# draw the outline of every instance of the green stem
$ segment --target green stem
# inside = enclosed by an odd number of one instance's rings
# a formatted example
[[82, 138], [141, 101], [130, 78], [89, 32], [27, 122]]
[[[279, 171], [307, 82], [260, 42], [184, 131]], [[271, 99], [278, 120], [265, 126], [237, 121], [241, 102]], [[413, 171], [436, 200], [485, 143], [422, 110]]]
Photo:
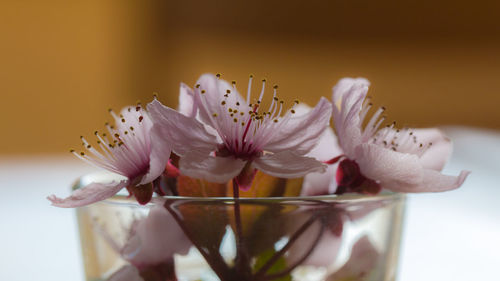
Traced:
[[215, 255], [212, 255], [201, 246], [197, 242], [193, 237], [175, 210], [174, 211], [167, 200], [164, 205], [176, 221], [186, 236], [197, 249], [207, 262], [210, 266], [214, 272], [219, 278], [221, 280], [225, 280], [225, 276], [229, 276], [230, 271], [223, 259], [217, 251]]
[[286, 245], [277, 252], [273, 254], [273, 255], [259, 270], [255, 275], [253, 280], [261, 280], [261, 279], [264, 275], [289, 249], [302, 234], [313, 224], [317, 217], [313, 215], [291, 236]]
[[242, 280], [248, 280], [251, 275], [251, 270], [249, 262], [248, 252], [246, 251], [245, 244], [244, 234], [243, 234], [241, 218], [241, 214], [239, 198], [239, 186], [236, 179], [233, 179], [233, 186], [234, 208], [235, 223], [236, 233], [236, 245], [237, 249], [236, 262], [236, 270], [241, 276]]

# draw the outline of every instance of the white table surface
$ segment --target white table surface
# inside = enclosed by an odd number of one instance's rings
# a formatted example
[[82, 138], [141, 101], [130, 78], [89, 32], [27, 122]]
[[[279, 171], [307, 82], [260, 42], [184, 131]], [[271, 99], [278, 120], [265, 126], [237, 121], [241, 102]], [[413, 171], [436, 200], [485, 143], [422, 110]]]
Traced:
[[[454, 154], [444, 173], [458, 174], [460, 168], [474, 171], [461, 189], [447, 193], [410, 195], [406, 215], [398, 281], [448, 281], [500, 280], [497, 273], [500, 265], [500, 133], [466, 128], [447, 128], [447, 132], [455, 144]], [[45, 197], [52, 193], [62, 196], [69, 194], [69, 187], [76, 178], [95, 169], [69, 156], [14, 157], [0, 157], [0, 280], [17, 281], [35, 280], [40, 281], [83, 281], [83, 269], [74, 210], [51, 207]]]

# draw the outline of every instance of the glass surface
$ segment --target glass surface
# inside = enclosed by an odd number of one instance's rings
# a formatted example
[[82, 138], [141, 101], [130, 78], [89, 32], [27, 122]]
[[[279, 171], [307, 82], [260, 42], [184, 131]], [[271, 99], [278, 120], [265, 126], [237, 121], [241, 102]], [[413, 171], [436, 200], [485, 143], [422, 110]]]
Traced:
[[125, 196], [118, 195], [106, 201], [77, 209], [86, 275], [86, 280], [135, 280], [139, 281], [182, 280], [340, 280], [361, 280], [384, 281], [395, 280], [405, 197], [400, 194], [383, 194], [376, 196], [364, 196], [360, 195], [264, 198], [242, 198], [235, 200], [231, 197], [211, 198], [179, 197], [170, 196], [154, 198], [151, 204], [141, 206]]

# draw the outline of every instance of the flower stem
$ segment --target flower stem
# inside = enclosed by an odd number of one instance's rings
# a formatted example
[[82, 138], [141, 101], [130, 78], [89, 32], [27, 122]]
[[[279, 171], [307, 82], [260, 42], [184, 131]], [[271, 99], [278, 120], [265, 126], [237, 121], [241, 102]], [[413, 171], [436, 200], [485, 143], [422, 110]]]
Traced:
[[188, 229], [184, 224], [182, 220], [174, 209], [172, 209], [170, 202], [166, 201], [164, 205], [166, 208], [176, 221], [186, 236], [197, 249], [207, 262], [210, 266], [214, 272], [219, 278], [221, 280], [225, 280], [225, 276], [228, 276], [230, 271], [223, 259], [217, 251], [215, 255], [211, 255], [210, 253], [197, 243], [196, 239], [194, 239]]
[[235, 223], [236, 233], [236, 243], [237, 249], [236, 262], [236, 270], [246, 279], [242, 279], [245, 280], [249, 279], [251, 275], [251, 271], [248, 254], [245, 247], [245, 241], [242, 228], [241, 215], [240, 205], [239, 200], [239, 186], [236, 179], [233, 179], [233, 186], [234, 208]]
[[265, 276], [262, 277], [264, 278], [258, 279], [254, 279], [257, 280], [262, 281], [273, 280], [281, 278], [290, 274], [295, 268], [303, 263], [313, 252], [319, 242], [322, 235], [326, 227], [322, 224], [320, 229], [313, 243], [307, 252], [297, 261], [291, 266], [287, 269], [277, 273]]
[[261, 280], [264, 275], [286, 252], [303, 233], [313, 224], [317, 217], [313, 215], [292, 235], [284, 247], [282, 248], [277, 252], [263, 265], [255, 275], [254, 280]]

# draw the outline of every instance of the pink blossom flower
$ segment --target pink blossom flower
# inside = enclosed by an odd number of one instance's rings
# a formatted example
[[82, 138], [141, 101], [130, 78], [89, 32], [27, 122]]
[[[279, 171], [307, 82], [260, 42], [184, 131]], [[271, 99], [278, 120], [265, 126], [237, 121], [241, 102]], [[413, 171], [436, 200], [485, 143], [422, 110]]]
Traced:
[[338, 186], [336, 193], [350, 192], [371, 193], [377, 193], [382, 188], [398, 192], [433, 192], [444, 191], [457, 188], [462, 185], [469, 172], [463, 171], [457, 176], [444, 175], [440, 173], [451, 152], [451, 142], [437, 129], [394, 129], [394, 123], [380, 130], [378, 129], [386, 117], [380, 117], [386, 108], [382, 108], [377, 110], [364, 128], [362, 126], [365, 118], [372, 105], [366, 97], [369, 85], [368, 80], [361, 78], [343, 78], [333, 89], [333, 116], [340, 146], [343, 152], [342, 156], [332, 161], [341, 160], [337, 172], [337, 180]]
[[173, 259], [174, 254], [186, 255], [192, 244], [178, 224], [166, 208], [160, 205], [156, 205], [150, 209], [148, 216], [146, 218], [136, 221], [132, 226], [129, 239], [120, 251], [123, 257], [137, 268], [141, 269], [152, 265], [156, 265]]
[[[369, 237], [365, 235], [358, 240], [352, 247], [349, 260], [337, 271], [331, 276], [329, 280], [362, 280], [367, 277], [374, 277], [370, 275], [376, 268], [378, 262], [379, 263], [381, 259], [381, 255], [370, 241]], [[384, 278], [380, 276], [379, 278]]]
[[[192, 114], [188, 116], [164, 106], [156, 99], [147, 106], [155, 123], [172, 142], [172, 151], [181, 157], [179, 166], [181, 173], [191, 177], [204, 179], [211, 182], [223, 183], [242, 174], [249, 174], [251, 178], [256, 168], [272, 176], [291, 178], [303, 176], [311, 172], [324, 171], [326, 166], [313, 158], [305, 156], [316, 144], [324, 129], [328, 126], [331, 112], [331, 104], [324, 98], [308, 113], [297, 117], [293, 107], [283, 115], [283, 102], [278, 99], [275, 86], [272, 102], [267, 111], [260, 107], [264, 95], [265, 79], [258, 100], [251, 105], [250, 98], [252, 82], [250, 77], [246, 101], [239, 94], [234, 83], [230, 84], [214, 75], [207, 74], [200, 77], [192, 93], [195, 105], [198, 109], [198, 119]], [[239, 183], [247, 183], [239, 177]]]
[[116, 126], [106, 125], [109, 132], [109, 138], [106, 133], [100, 134], [96, 131], [97, 143], [100, 150], [93, 147], [85, 138], [81, 137], [84, 148], [88, 151], [78, 153], [72, 149], [72, 153], [81, 159], [89, 163], [125, 177], [123, 180], [106, 183], [100, 183], [94, 182], [73, 192], [69, 197], [62, 199], [52, 195], [48, 197], [54, 206], [63, 207], [77, 207], [86, 205], [109, 198], [125, 187], [131, 192], [142, 205], [150, 201], [152, 194], [152, 189], [142, 185], [150, 183], [163, 173], [170, 155], [170, 149], [164, 138], [160, 138], [148, 114], [141, 106], [137, 105], [136, 107], [126, 107], [118, 117], [111, 109], [110, 112], [116, 122]]
[[121, 255], [124, 260], [128, 261], [132, 265], [126, 265], [112, 275], [108, 280], [143, 280], [142, 274], [148, 276], [148, 272], [158, 277], [162, 276], [163, 280], [171, 280], [165, 277], [175, 275], [174, 262], [174, 254], [185, 255], [187, 254], [192, 244], [173, 217], [163, 205], [165, 201], [160, 199], [151, 207], [147, 216], [133, 221], [129, 230], [129, 235], [124, 245], [120, 245], [111, 234], [107, 232], [105, 228], [97, 225], [98, 229], [111, 248]]

